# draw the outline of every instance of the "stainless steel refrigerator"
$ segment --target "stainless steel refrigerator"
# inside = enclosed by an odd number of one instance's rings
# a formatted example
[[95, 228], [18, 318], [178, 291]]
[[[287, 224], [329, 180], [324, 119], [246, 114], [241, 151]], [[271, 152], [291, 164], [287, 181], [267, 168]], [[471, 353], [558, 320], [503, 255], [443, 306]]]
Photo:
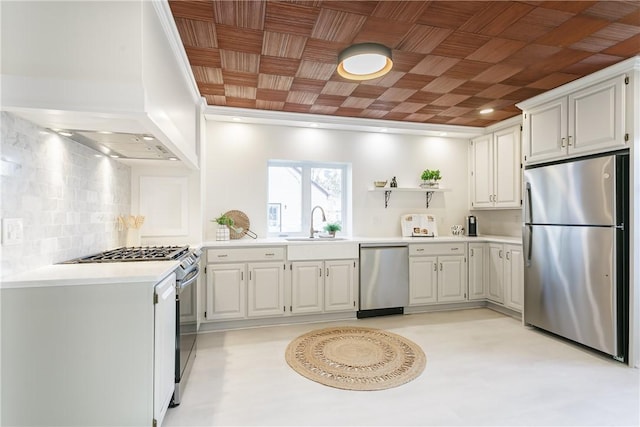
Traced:
[[524, 322], [610, 355], [621, 361], [626, 361], [628, 350], [628, 273], [629, 217], [628, 213], [629, 157], [627, 152], [607, 156], [583, 158], [571, 161], [527, 167], [524, 173], [525, 185], [523, 241], [524, 264]]

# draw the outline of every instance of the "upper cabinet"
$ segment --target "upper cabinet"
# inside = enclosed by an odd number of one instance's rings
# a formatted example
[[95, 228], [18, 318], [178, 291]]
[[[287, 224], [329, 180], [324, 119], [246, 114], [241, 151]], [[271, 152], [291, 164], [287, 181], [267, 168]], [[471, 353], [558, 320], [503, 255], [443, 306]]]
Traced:
[[137, 0], [124, 2], [7, 2], [2, 5], [1, 26], [2, 53], [1, 76], [3, 109], [10, 111], [44, 127], [88, 132], [107, 131], [120, 134], [151, 135], [165, 148], [191, 167], [197, 167], [197, 124], [200, 99], [192, 79], [167, 2]]
[[626, 75], [621, 75], [530, 109], [524, 113], [524, 125], [527, 131], [525, 160], [530, 163], [552, 160], [567, 156], [580, 155], [626, 147], [624, 122], [625, 86]]
[[519, 208], [521, 204], [521, 162], [520, 158], [521, 136], [521, 126], [517, 124], [471, 140], [470, 151], [470, 209], [477, 209], [488, 208], [499, 209]]
[[630, 84], [635, 71], [640, 65], [640, 57], [636, 57], [560, 87], [516, 105], [523, 110], [523, 151], [525, 164], [532, 164], [569, 158], [627, 148], [630, 142], [634, 119], [633, 95]]

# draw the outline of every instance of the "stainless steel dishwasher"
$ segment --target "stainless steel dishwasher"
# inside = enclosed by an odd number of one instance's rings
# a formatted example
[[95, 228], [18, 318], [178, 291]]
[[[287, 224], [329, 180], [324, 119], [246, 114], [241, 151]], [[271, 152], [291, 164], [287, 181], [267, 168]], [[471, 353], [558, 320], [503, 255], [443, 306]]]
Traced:
[[409, 301], [409, 253], [407, 244], [373, 244], [369, 245], [363, 244], [360, 248], [360, 308], [357, 314], [358, 318], [395, 314], [402, 314]]

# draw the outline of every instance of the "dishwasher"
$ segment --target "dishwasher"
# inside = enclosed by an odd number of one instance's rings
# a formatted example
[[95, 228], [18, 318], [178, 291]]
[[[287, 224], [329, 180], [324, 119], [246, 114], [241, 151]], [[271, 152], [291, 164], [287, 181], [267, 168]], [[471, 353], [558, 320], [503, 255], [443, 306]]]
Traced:
[[356, 318], [361, 318], [404, 313], [404, 307], [408, 305], [409, 299], [409, 252], [407, 244], [362, 244], [360, 248], [360, 306]]

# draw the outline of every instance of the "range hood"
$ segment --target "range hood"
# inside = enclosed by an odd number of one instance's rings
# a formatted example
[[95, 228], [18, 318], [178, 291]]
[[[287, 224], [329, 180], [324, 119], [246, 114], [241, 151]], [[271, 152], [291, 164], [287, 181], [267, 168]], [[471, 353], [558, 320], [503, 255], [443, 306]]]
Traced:
[[50, 129], [76, 142], [84, 145], [112, 158], [133, 159], [166, 160], [178, 160], [177, 156], [169, 150], [154, 137], [150, 135], [146, 134], [123, 133], [102, 131], [64, 130]]

